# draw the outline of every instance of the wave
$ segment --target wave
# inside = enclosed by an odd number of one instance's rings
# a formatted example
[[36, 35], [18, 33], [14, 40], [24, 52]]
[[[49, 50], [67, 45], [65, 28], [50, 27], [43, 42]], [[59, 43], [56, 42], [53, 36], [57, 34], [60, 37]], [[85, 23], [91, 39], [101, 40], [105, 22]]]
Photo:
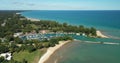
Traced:
[[120, 43], [116, 43], [110, 42], [105, 42], [102, 44], [106, 44], [115, 45], [120, 45]]
[[81, 41], [84, 43], [88, 43], [99, 44], [103, 44], [114, 45], [120, 45], [120, 43], [110, 42], [99, 42], [87, 41]]

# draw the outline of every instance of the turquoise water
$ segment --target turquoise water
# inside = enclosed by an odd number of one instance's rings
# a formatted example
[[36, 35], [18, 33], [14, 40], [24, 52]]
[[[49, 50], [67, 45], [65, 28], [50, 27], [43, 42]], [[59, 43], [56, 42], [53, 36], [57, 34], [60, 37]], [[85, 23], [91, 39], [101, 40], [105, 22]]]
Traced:
[[120, 63], [120, 45], [112, 45], [98, 44], [82, 43], [80, 43], [85, 41], [94, 42], [109, 42], [120, 43], [120, 11], [25, 11], [27, 12], [22, 12], [22, 15], [27, 17], [40, 19], [47, 20], [53, 20], [57, 21], [61, 23], [66, 22], [73, 25], [84, 25], [88, 27], [92, 27], [90, 26], [97, 28], [97, 29], [102, 31], [103, 33], [112, 38], [93, 38], [80, 36], [72, 35], [75, 39], [81, 40], [81, 42], [73, 42], [68, 44], [61, 48], [56, 52], [50, 58], [46, 63], [78, 63]]
[[119, 50], [120, 46], [118, 45], [111, 45], [95, 44], [89, 44], [78, 42], [74, 42], [70, 43], [64, 46], [55, 52], [47, 62], [44, 63], [120, 63], [120, 48]]

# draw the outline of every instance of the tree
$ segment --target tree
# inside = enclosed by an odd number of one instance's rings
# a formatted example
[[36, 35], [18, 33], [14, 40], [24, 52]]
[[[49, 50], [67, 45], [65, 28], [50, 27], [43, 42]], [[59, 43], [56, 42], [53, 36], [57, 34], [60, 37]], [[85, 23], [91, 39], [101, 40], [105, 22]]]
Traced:
[[83, 25], [80, 25], [79, 28], [79, 32], [85, 33], [84, 32], [85, 30], [83, 29], [85, 29]]
[[22, 63], [28, 63], [27, 60], [23, 59]]
[[15, 43], [20, 44], [24, 43], [23, 42], [23, 40], [21, 38], [17, 37], [15, 38], [14, 39]]
[[29, 45], [25, 47], [27, 48], [27, 49], [30, 53], [36, 50], [36, 49], [33, 45]]
[[44, 42], [43, 45], [44, 48], [46, 48], [50, 47], [50, 42]]
[[63, 27], [67, 27], [69, 25], [67, 23], [63, 23]]
[[85, 28], [85, 31], [84, 31], [87, 36], [89, 36], [90, 32], [90, 29], [89, 28]]
[[0, 45], [0, 53], [4, 53], [9, 51], [9, 48], [8, 47], [4, 45]]
[[92, 27], [90, 29], [90, 34], [91, 32], [92, 36], [96, 36], [96, 29]]
[[6, 35], [6, 38], [9, 42], [14, 40], [13, 36], [11, 35]]
[[0, 57], [0, 62], [1, 62], [5, 61], [4, 57]]
[[0, 45], [2, 41], [0, 38]]
[[63, 39], [63, 40], [67, 41], [65, 40], [73, 40], [73, 38], [68, 36], [64, 36]]
[[14, 52], [18, 50], [19, 47], [15, 45], [17, 44], [12, 43], [11, 44], [10, 49], [9, 47], [10, 52]]
[[43, 48], [43, 47], [42, 43], [39, 43], [37, 47], [39, 49]]
[[22, 44], [20, 48], [19, 49], [19, 50], [24, 51], [26, 49], [27, 45], [23, 44]]
[[50, 46], [53, 46], [51, 47], [56, 46], [54, 45], [59, 43], [57, 42], [59, 42], [57, 38], [53, 38], [49, 40], [50, 44]]

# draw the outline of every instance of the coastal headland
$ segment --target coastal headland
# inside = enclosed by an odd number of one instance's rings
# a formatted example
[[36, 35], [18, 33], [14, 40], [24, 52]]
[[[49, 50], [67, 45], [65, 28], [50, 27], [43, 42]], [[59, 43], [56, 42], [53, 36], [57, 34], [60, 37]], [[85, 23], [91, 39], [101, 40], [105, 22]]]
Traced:
[[97, 30], [96, 33], [98, 37], [105, 38], [109, 38], [109, 37], [105, 35], [99, 30]]

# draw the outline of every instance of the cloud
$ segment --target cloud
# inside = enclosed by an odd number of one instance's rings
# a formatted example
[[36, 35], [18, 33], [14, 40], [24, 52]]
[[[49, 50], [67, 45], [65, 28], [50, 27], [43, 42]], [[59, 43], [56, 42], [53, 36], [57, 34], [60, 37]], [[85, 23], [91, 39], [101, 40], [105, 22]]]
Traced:
[[26, 5], [32, 6], [36, 6], [35, 5], [34, 3], [30, 3]]
[[28, 3], [18, 2], [14, 2], [11, 4], [18, 5], [23, 5], [27, 6], [25, 5], [30, 6], [35, 6], [35, 4], [33, 3]]
[[13, 2], [12, 4], [20, 5], [24, 5], [24, 3], [18, 2]]

